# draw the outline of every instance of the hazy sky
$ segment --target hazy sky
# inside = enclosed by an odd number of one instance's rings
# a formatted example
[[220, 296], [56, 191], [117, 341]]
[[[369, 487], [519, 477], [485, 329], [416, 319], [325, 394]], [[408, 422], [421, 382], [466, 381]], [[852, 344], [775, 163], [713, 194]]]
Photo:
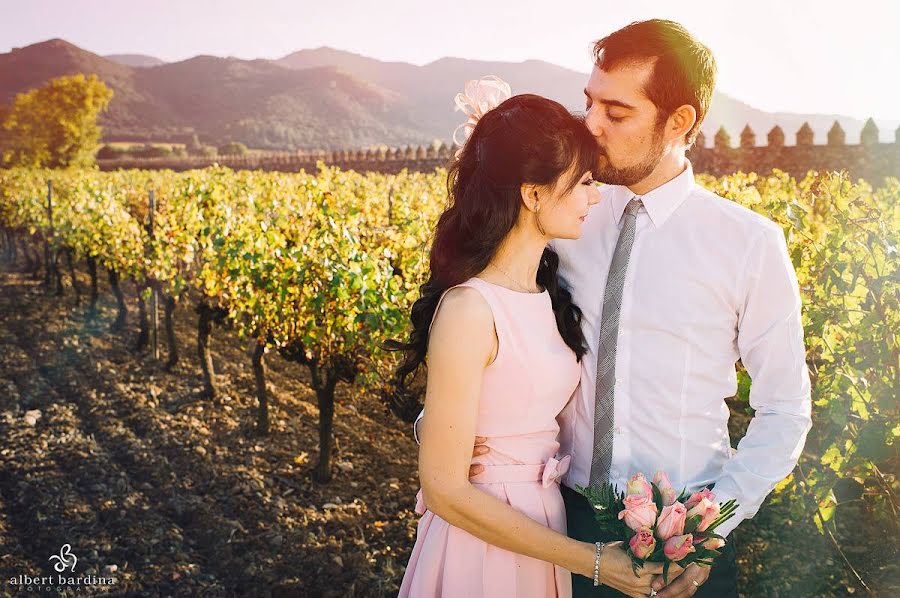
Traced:
[[655, 17], [677, 19], [713, 50], [719, 65], [719, 89], [756, 107], [767, 110], [845, 114], [852, 116], [900, 120], [900, 2], [893, 0], [761, 0], [749, 1], [605, 0], [378, 0], [0, 0], [0, 52], [58, 36], [96, 53], [143, 53], [172, 62], [201, 54], [247, 58], [278, 58], [299, 49], [329, 46], [383, 59], [423, 64], [445, 56], [514, 61], [537, 58], [585, 72], [590, 69], [590, 42], [632, 21]]

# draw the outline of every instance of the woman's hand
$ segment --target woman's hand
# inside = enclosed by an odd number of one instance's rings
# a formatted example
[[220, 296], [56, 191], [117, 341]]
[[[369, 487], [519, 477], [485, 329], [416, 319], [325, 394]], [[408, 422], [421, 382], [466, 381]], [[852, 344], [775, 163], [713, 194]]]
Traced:
[[[622, 542], [615, 542], [606, 545], [602, 551], [600, 563], [600, 583], [611, 587], [631, 597], [648, 597], [651, 593], [651, 585], [655, 577], [662, 574], [662, 565], [658, 563], [647, 563], [634, 575], [631, 559], [622, 548]], [[585, 555], [579, 570], [573, 572], [593, 579], [594, 560], [596, 552], [596, 545], [592, 543], [583, 543], [585, 547]]]

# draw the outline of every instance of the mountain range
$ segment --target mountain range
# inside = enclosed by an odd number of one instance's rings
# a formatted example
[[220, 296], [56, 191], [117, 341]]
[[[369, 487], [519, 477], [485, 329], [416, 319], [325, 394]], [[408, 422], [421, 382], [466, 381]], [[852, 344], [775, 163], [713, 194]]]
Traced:
[[[10, 103], [16, 94], [38, 86], [54, 77], [77, 73], [96, 74], [116, 92], [107, 112], [101, 116], [105, 140], [186, 141], [195, 132], [204, 143], [218, 143], [228, 140], [241, 141], [251, 147], [271, 149], [327, 149], [424, 144], [437, 140], [449, 142], [453, 129], [464, 120], [454, 109], [453, 98], [467, 80], [494, 73], [510, 83], [514, 93], [532, 92], [556, 99], [572, 110], [583, 110], [583, 87], [588, 75], [535, 59], [517, 63], [445, 58], [420, 66], [401, 62], [386, 62], [331, 48], [301, 50], [277, 60], [246, 60], [203, 55], [170, 64], [151, 56], [128, 54], [100, 56], [59, 38], [0, 53], [0, 105]], [[709, 141], [723, 124], [735, 144], [746, 123], [756, 132], [758, 144], [765, 144], [765, 134], [776, 124], [782, 125], [789, 144], [803, 122], [809, 122], [816, 134], [816, 143], [824, 143], [826, 131], [839, 120], [849, 143], [857, 143], [863, 120], [837, 115], [767, 113], [718, 91], [703, 127]], [[883, 141], [893, 141], [898, 121], [877, 121]]]

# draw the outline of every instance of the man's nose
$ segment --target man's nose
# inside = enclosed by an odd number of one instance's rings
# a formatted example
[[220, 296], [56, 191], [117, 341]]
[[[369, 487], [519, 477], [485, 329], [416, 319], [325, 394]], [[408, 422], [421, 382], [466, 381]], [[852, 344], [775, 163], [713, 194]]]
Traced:
[[593, 116], [594, 112], [589, 110], [585, 118], [585, 123], [587, 127], [594, 137], [599, 139], [602, 137], [603, 133], [601, 125], [600, 118], [596, 116]]

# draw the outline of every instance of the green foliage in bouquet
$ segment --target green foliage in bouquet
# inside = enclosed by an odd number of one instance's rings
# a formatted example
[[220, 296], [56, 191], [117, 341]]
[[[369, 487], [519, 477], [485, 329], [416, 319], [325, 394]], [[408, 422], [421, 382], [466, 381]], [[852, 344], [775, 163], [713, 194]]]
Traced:
[[624, 507], [625, 492], [618, 492], [612, 484], [607, 483], [599, 489], [577, 485], [575, 490], [587, 498], [594, 510], [594, 515], [603, 535], [619, 538], [625, 538], [631, 531], [623, 521], [618, 518], [618, 514]]

